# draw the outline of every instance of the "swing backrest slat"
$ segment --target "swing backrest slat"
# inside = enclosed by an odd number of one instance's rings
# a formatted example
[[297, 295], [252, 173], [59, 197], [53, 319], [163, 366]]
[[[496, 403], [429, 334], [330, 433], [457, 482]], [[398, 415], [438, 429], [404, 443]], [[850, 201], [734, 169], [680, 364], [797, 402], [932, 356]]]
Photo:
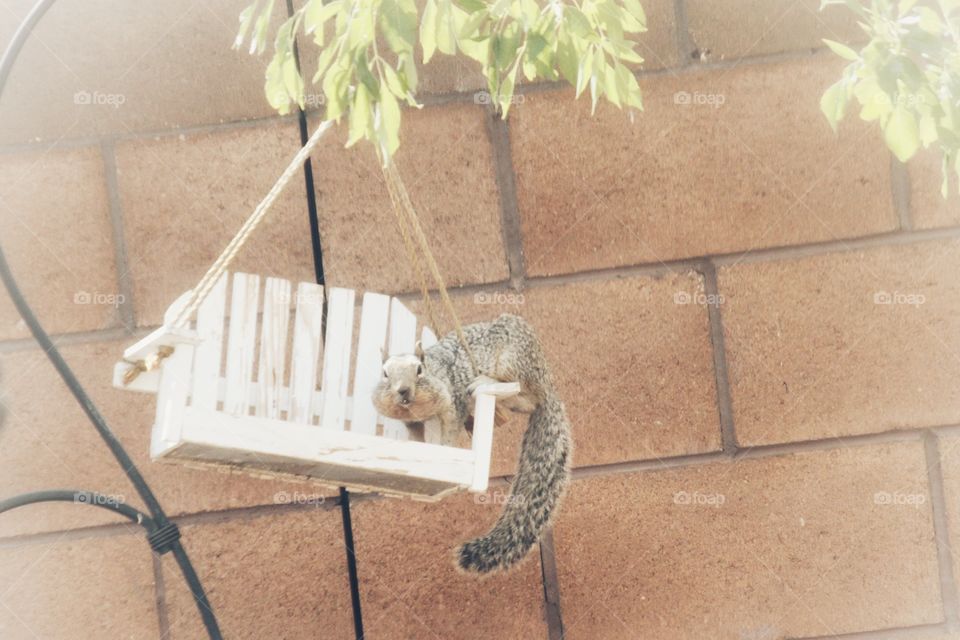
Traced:
[[288, 280], [276, 278], [267, 278], [264, 291], [259, 367], [258, 372], [258, 400], [256, 410], [256, 416], [276, 419], [281, 417], [281, 399], [284, 383], [291, 286]]
[[227, 413], [237, 416], [245, 416], [249, 414], [250, 400], [254, 366], [260, 283], [260, 276], [236, 272], [233, 276], [227, 350], [226, 375], [226, 385], [223, 410]]
[[346, 398], [348, 390], [349, 374], [352, 346], [354, 307], [355, 293], [352, 289], [332, 288], [328, 290], [328, 301], [326, 335], [324, 350], [322, 380], [323, 400], [319, 426], [340, 430], [344, 429], [346, 417]]
[[[416, 339], [416, 316], [396, 298], [391, 299], [388, 350], [389, 356], [414, 352]], [[406, 426], [401, 421], [385, 418], [384, 422], [383, 435], [398, 440], [409, 440], [409, 432]]]
[[376, 435], [378, 415], [372, 401], [371, 395], [382, 376], [382, 355], [387, 331], [390, 296], [367, 292], [363, 297], [353, 390], [353, 409], [350, 428], [351, 432]]
[[195, 348], [191, 400], [192, 406], [207, 409], [217, 409], [217, 401], [218, 385], [210, 383], [219, 379], [222, 353], [227, 282], [227, 274], [223, 274], [218, 280], [208, 296], [199, 307], [197, 314], [197, 324], [196, 329], [198, 337], [201, 341]]
[[317, 409], [313, 404], [318, 374], [318, 364], [322, 346], [321, 336], [324, 287], [314, 284], [301, 282], [297, 289], [290, 385], [290, 411], [288, 417], [290, 421], [305, 424], [312, 424], [314, 414]]

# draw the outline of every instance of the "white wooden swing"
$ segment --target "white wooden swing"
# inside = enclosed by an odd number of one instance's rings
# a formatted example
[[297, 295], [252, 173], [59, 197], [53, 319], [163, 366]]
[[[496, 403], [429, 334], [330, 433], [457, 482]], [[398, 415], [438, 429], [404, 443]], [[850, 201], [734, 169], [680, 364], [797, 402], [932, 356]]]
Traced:
[[[382, 376], [381, 353], [412, 353], [417, 337], [417, 318], [399, 299], [371, 292], [363, 294], [358, 335], [354, 340], [355, 290], [300, 283], [294, 288], [288, 280], [225, 271], [237, 252], [331, 124], [326, 122], [313, 134], [199, 284], [176, 300], [165, 313], [163, 326], [125, 350], [123, 360], [114, 366], [114, 386], [157, 394], [156, 419], [152, 429], [151, 454], [153, 460], [217, 466], [264, 476], [295, 476], [332, 486], [433, 500], [462, 489], [480, 493], [487, 489], [497, 397], [517, 394], [517, 383], [498, 383], [481, 386], [476, 393], [472, 446], [469, 450], [438, 444], [438, 424], [425, 424], [425, 442], [412, 440], [405, 424], [377, 415], [370, 394]], [[419, 328], [424, 349], [438, 340], [429, 327]], [[327, 303], [325, 341], [322, 337], [324, 295]], [[440, 279], [441, 295], [449, 302]], [[437, 274], [429, 253], [426, 259]]]

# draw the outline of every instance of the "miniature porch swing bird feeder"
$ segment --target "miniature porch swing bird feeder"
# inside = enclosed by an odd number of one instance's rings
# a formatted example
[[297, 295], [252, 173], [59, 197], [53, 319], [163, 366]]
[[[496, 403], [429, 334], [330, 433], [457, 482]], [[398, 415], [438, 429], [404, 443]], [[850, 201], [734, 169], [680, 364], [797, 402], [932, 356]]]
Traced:
[[[181, 295], [167, 310], [161, 327], [125, 350], [123, 359], [115, 365], [113, 381], [116, 387], [157, 394], [156, 418], [152, 428], [151, 457], [158, 461], [220, 467], [266, 477], [291, 476], [351, 489], [430, 500], [464, 489], [479, 493], [487, 489], [497, 397], [519, 393], [517, 383], [493, 383], [479, 387], [476, 393], [472, 445], [468, 450], [433, 443], [438, 424], [425, 424], [426, 442], [413, 440], [404, 423], [377, 415], [370, 395], [382, 376], [382, 355], [414, 352], [418, 328], [417, 317], [397, 298], [367, 291], [362, 297], [358, 337], [353, 337], [356, 291], [302, 282], [295, 286], [283, 279], [226, 271], [232, 260], [332, 123], [321, 124], [195, 288]], [[411, 227], [440, 290], [441, 297], [469, 354], [458, 321], [409, 199], [391, 162], [383, 170], [404, 241], [418, 274], [431, 323], [437, 327], [420, 262], [407, 226]], [[438, 341], [433, 329], [422, 325], [419, 337], [425, 349]]]

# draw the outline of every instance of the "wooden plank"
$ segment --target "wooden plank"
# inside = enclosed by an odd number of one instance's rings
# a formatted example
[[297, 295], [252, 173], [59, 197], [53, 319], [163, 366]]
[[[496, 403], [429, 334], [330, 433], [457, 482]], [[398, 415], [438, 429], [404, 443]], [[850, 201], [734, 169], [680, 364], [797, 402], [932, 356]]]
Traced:
[[516, 395], [520, 390], [520, 385], [516, 383], [493, 383], [479, 386], [476, 392], [474, 415], [474, 424], [472, 442], [472, 451], [474, 456], [473, 477], [469, 491], [479, 493], [486, 491], [488, 484], [492, 449], [496, 398], [506, 396]]
[[369, 292], [364, 294], [362, 307], [353, 390], [353, 415], [349, 431], [357, 433], [376, 434], [378, 415], [372, 401], [371, 394], [382, 377], [382, 353], [385, 345], [390, 301], [389, 296]]
[[355, 293], [352, 289], [332, 288], [328, 292], [328, 307], [322, 383], [323, 402], [319, 424], [324, 427], [343, 431], [345, 422], [352, 342]]
[[223, 273], [199, 308], [197, 314], [197, 333], [201, 341], [196, 348], [194, 359], [191, 398], [191, 405], [211, 409], [216, 409], [222, 356], [227, 283], [228, 275]]
[[[398, 298], [392, 298], [390, 308], [389, 344], [387, 352], [390, 356], [414, 352], [416, 340], [416, 317]], [[394, 419], [384, 418], [383, 436], [397, 440], [409, 440], [409, 430], [403, 422]]]
[[[381, 437], [284, 422], [257, 417], [236, 417], [219, 412], [188, 407], [185, 415], [183, 440], [199, 444], [209, 452], [208, 460], [222, 455], [221, 461], [229, 464], [243, 451], [259, 457], [280, 456], [292, 460], [333, 464], [345, 467], [345, 473], [352, 469], [362, 469], [386, 475], [402, 474], [412, 477], [445, 482], [465, 488], [472, 483], [474, 454], [469, 450], [415, 442], [396, 442]], [[336, 482], [336, 476], [327, 476], [327, 482]]]
[[314, 394], [318, 381], [318, 364], [321, 347], [323, 296], [323, 286], [302, 282], [298, 285], [297, 297], [290, 386], [291, 400], [289, 414], [290, 421], [311, 425], [315, 409], [313, 403]]
[[291, 285], [287, 280], [267, 277], [264, 289], [264, 300], [262, 314], [258, 379], [260, 392], [254, 415], [275, 419], [280, 417], [281, 408], [279, 400], [284, 381], [287, 339], [289, 319]]
[[437, 336], [431, 328], [424, 326], [421, 332], [421, 347], [425, 350], [435, 345], [438, 341]]
[[234, 273], [233, 278], [231, 307], [227, 348], [226, 381], [223, 410], [233, 415], [248, 415], [250, 405], [250, 390], [252, 383], [255, 355], [256, 333], [259, 302], [260, 276], [242, 273]]
[[192, 345], [182, 344], [177, 346], [172, 354], [163, 362], [157, 401], [156, 420], [152, 429], [151, 446], [151, 456], [156, 458], [180, 444], [184, 413], [187, 408], [187, 400], [190, 389], [191, 369], [193, 363], [194, 349]]

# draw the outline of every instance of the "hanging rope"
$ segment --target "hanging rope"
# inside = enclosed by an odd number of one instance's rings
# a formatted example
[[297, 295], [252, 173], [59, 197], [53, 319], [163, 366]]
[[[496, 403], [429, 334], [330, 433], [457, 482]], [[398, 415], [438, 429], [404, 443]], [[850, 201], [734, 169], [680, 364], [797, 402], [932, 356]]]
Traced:
[[466, 340], [458, 315], [453, 305], [444, 281], [428, 243], [415, 209], [411, 202], [407, 191], [393, 161], [391, 159], [382, 169], [394, 209], [408, 252], [408, 256], [417, 273], [421, 290], [433, 328], [439, 330], [433, 311], [426, 280], [420, 262], [420, 257], [415, 250], [407, 232], [407, 225], [412, 229], [419, 245], [420, 252], [425, 260], [436, 285], [442, 302], [449, 317], [453, 323], [456, 334], [470, 361], [474, 375], [479, 375], [479, 367], [470, 347]]
[[209, 294], [220, 277], [227, 269], [239, 251], [262, 220], [282, 191], [307, 159], [310, 153], [334, 122], [328, 120], [322, 123], [298, 152], [270, 190], [234, 237], [204, 275], [194, 289], [188, 303], [180, 312], [173, 323], [175, 327], [185, 324]]

